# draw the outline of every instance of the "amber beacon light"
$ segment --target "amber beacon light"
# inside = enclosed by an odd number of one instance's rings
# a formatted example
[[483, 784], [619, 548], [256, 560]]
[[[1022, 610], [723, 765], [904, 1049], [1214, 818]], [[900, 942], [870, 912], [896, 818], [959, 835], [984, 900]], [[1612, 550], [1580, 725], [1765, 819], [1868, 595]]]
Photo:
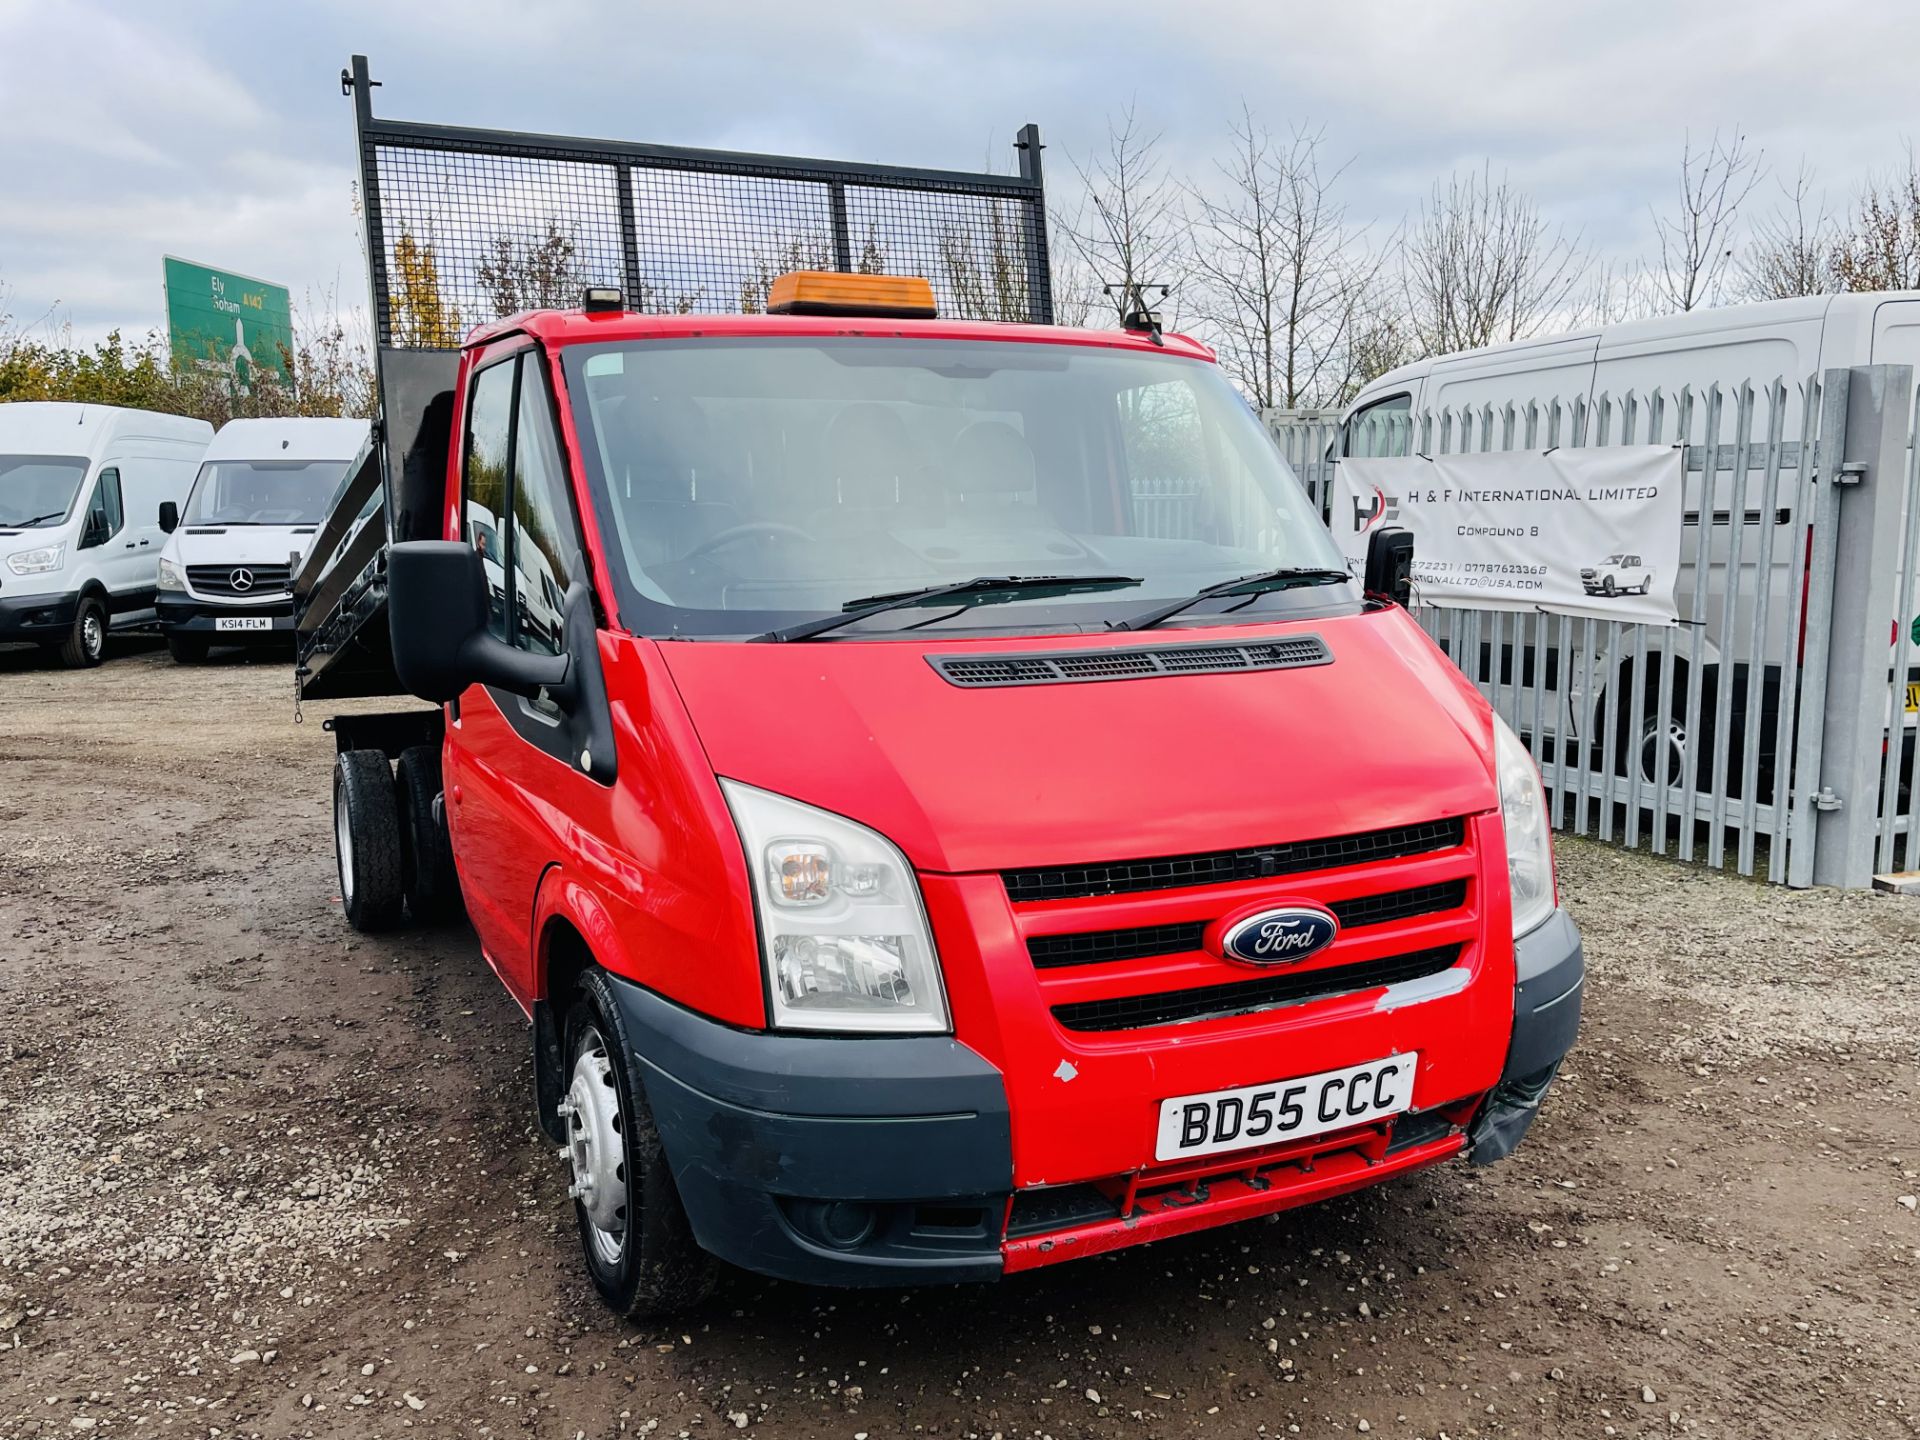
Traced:
[[938, 310], [929, 280], [919, 277], [848, 274], [819, 271], [796, 271], [783, 274], [774, 281], [769, 294], [768, 312], [774, 314], [815, 315], [885, 315], [903, 318], [936, 319]]

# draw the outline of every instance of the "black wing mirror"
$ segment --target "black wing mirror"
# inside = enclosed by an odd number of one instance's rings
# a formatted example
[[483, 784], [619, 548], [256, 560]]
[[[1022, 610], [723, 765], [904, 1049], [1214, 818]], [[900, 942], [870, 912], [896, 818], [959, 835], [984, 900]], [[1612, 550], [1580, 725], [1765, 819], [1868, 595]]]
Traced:
[[487, 684], [530, 698], [545, 690], [564, 703], [569, 672], [568, 656], [535, 654], [507, 644], [488, 629], [490, 598], [484, 560], [473, 546], [460, 541], [414, 541], [392, 544], [388, 557], [388, 601], [393, 659], [398, 676], [409, 692], [437, 704], [453, 700], [472, 684]]
[[1369, 539], [1363, 586], [1366, 595], [1385, 598], [1405, 609], [1409, 604], [1411, 596], [1414, 538], [1409, 530], [1399, 527], [1383, 527], [1372, 532]]
[[163, 532], [170, 534], [177, 529], [179, 522], [178, 504], [174, 501], [168, 499], [160, 504], [158, 512], [158, 524]]

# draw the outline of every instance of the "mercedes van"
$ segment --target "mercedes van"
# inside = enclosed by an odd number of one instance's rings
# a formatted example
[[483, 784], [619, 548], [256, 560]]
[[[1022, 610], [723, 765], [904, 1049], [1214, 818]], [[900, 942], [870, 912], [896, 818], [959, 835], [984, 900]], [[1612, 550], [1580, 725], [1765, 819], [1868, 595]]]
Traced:
[[288, 581], [291, 567], [308, 546], [333, 494], [368, 443], [369, 427], [364, 419], [260, 418], [231, 420], [211, 441], [183, 511], [167, 506], [158, 523], [169, 533], [158, 566], [158, 617], [174, 660], [183, 664], [203, 662], [213, 645], [288, 642], [293, 610]]
[[155, 617], [156, 562], [165, 538], [158, 520], [163, 506], [184, 500], [214, 430], [205, 421], [132, 409], [68, 402], [0, 403], [0, 643], [36, 642], [70, 668], [99, 665], [108, 631], [151, 624]]

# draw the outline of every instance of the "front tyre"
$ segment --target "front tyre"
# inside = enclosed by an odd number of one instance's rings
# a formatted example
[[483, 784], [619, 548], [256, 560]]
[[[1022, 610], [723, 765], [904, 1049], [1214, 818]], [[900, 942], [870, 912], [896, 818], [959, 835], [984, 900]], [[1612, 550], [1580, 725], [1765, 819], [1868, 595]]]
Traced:
[[99, 597], [90, 595], [81, 597], [72, 627], [55, 652], [61, 664], [68, 669], [97, 667], [102, 663], [108, 623], [107, 609]]
[[167, 648], [172, 659], [179, 665], [196, 665], [204, 663], [209, 655], [210, 643], [206, 637], [176, 630], [166, 636]]
[[378, 750], [351, 750], [337, 757], [334, 785], [334, 813], [337, 869], [343, 909], [351, 926], [362, 933], [392, 929], [401, 921], [404, 892], [404, 861], [393, 775], [384, 753]]
[[571, 1191], [587, 1270], [604, 1301], [617, 1313], [637, 1319], [668, 1314], [696, 1305], [712, 1291], [718, 1267], [694, 1239], [638, 1076], [616, 999], [602, 972], [590, 969], [583, 973], [566, 1021], [565, 1043], [568, 1089], [558, 1109], [568, 1137], [564, 1152], [572, 1171]]

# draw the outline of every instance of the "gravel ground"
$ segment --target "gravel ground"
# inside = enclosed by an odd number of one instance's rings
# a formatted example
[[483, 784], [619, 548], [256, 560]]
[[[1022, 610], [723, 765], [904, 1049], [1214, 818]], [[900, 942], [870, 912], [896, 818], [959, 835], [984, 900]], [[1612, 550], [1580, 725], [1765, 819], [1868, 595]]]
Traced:
[[832, 1294], [733, 1276], [706, 1310], [667, 1327], [614, 1322], [581, 1278], [562, 1172], [531, 1126], [526, 1031], [464, 930], [360, 940], [338, 915], [327, 822], [330, 741], [313, 717], [295, 727], [285, 666], [232, 660], [182, 671], [148, 645], [118, 643], [105, 669], [70, 675], [0, 652], [0, 1321], [0, 1436], [716, 1435], [743, 1429], [774, 1437], [1411, 1436], [1910, 1436], [1919, 1430], [1920, 1144], [1916, 1080], [1920, 903], [1871, 895], [1784, 892], [1572, 841], [1561, 846], [1562, 887], [1588, 938], [1587, 1027], [1538, 1126], [1513, 1161], [1483, 1172], [1450, 1166], [1350, 1200], [983, 1288]]

